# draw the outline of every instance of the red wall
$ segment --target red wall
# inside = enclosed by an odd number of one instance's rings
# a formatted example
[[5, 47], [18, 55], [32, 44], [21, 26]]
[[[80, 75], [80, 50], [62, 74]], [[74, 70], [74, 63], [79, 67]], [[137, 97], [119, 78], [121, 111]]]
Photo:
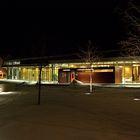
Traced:
[[[115, 73], [113, 72], [95, 72], [92, 74], [93, 82], [94, 83], [115, 83]], [[90, 72], [78, 72], [77, 80], [87, 83], [89, 83], [90, 76]]]

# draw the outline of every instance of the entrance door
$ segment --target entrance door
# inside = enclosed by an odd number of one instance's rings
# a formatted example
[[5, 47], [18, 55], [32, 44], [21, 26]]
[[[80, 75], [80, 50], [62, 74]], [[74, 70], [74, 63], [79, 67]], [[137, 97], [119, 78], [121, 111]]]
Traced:
[[59, 69], [59, 75], [58, 82], [61, 83], [70, 83], [71, 82], [70, 78], [71, 80], [70, 75], [70, 71], [61, 69]]

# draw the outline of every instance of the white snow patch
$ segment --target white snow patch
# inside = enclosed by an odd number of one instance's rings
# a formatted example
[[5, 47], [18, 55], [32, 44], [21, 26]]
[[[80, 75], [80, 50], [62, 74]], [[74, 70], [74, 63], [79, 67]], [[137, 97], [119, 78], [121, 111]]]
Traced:
[[11, 91], [7, 92], [0, 92], [0, 95], [11, 94], [16, 93], [14, 92]]
[[134, 98], [133, 100], [137, 101], [140, 100], [140, 98]]
[[91, 95], [91, 93], [85, 93], [85, 95]]

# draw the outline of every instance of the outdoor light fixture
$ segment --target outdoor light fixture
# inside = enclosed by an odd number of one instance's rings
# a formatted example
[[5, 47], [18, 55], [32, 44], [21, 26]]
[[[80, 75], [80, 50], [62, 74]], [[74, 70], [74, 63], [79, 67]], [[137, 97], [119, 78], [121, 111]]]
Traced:
[[70, 69], [63, 69], [63, 71], [70, 71]]

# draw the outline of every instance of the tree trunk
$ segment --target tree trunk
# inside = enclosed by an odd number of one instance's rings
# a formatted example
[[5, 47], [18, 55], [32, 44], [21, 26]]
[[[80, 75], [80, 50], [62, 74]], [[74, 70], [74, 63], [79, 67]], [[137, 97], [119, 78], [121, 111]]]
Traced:
[[92, 69], [91, 67], [90, 76], [90, 93], [94, 92], [93, 91], [92, 84], [93, 79], [92, 78]]

